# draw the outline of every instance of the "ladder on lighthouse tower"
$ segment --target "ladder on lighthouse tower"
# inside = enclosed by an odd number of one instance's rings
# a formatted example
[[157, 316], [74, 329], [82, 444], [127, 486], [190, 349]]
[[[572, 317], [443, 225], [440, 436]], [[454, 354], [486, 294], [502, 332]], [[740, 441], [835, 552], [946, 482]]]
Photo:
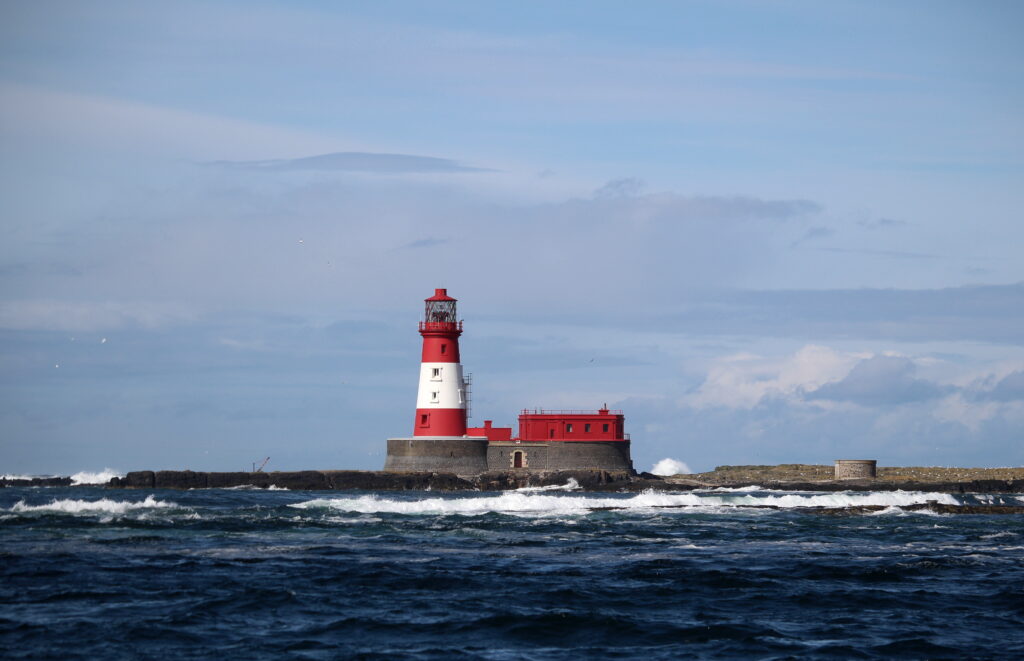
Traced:
[[463, 381], [463, 385], [466, 409], [466, 416], [467, 424], [471, 417], [471, 398], [472, 376], [471, 372], [464, 375]]

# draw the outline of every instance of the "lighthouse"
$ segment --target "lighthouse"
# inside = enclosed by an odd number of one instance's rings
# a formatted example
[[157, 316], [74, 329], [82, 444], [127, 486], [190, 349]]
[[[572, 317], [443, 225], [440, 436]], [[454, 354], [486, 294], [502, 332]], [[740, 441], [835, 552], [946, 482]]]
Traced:
[[388, 438], [384, 471], [407, 472], [444, 472], [462, 475], [476, 475], [486, 471], [488, 439], [485, 435], [467, 436], [467, 391], [460, 360], [459, 339], [462, 333], [462, 323], [457, 316], [457, 300], [447, 295], [447, 289], [435, 289], [435, 294], [425, 300], [424, 316], [418, 327], [422, 340], [422, 350], [415, 417], [412, 437]]
[[423, 341], [416, 412], [413, 435], [417, 437], [426, 436], [438, 436], [457, 437], [466, 435], [467, 426], [466, 405], [467, 395], [459, 351], [459, 338], [462, 332], [462, 323], [457, 317], [457, 299], [447, 296], [447, 290], [438, 288], [433, 295], [425, 300], [424, 318], [419, 324], [419, 331]]

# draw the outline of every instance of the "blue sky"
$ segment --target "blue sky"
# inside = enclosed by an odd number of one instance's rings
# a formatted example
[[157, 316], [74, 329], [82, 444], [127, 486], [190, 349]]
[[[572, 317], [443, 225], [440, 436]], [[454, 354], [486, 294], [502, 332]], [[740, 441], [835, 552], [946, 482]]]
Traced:
[[719, 464], [816, 462], [865, 457], [890, 465], [1024, 465], [1024, 232], [1019, 219], [1024, 200], [1024, 10], [1015, 2], [779, 2], [5, 3], [0, 10], [0, 448], [0, 471], [9, 473], [154, 468], [237, 470], [269, 454], [269, 468], [380, 468], [385, 438], [409, 433], [415, 399], [421, 302], [436, 287], [449, 287], [466, 319], [463, 361], [474, 377], [474, 420], [511, 424], [522, 407], [624, 408], [638, 469], [670, 456], [702, 471]]

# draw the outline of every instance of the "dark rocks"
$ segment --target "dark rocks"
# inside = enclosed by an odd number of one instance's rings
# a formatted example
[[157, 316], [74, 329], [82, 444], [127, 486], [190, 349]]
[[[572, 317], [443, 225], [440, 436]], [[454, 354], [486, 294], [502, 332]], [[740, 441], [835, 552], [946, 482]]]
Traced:
[[71, 486], [72, 482], [70, 477], [40, 477], [36, 478], [24, 478], [26, 479], [14, 478], [11, 479], [5, 478], [0, 479], [0, 487], [52, 487]]
[[207, 473], [207, 488], [227, 488], [236, 486], [253, 484], [253, 476], [262, 475], [262, 473], [231, 472], [225, 473]]
[[292, 472], [254, 473], [257, 478], [263, 477], [265, 481], [256, 485], [262, 487], [264, 483], [268, 486], [292, 490], [326, 490], [332, 488], [325, 473], [317, 471], [300, 471]]
[[[864, 480], [846, 479], [844, 480], [798, 481], [745, 480], [730, 482], [717, 482], [713, 484], [704, 484], [702, 488], [717, 487], [737, 488], [751, 486], [759, 486], [770, 489], [794, 491], [823, 491], [827, 492], [844, 491], [913, 491], [947, 493], [1024, 493], [1024, 480], [986, 480], [927, 482], [909, 480], [903, 481], [862, 479]], [[681, 481], [673, 479], [671, 483], [673, 487], [681, 489], [692, 488], [693, 481]]]
[[154, 488], [155, 484], [155, 473], [152, 471], [136, 471], [127, 473], [125, 477], [121, 478], [115, 477], [108, 483], [108, 487], [121, 488]]
[[[968, 481], [930, 481], [869, 479], [857, 480], [783, 480], [746, 479], [710, 482], [678, 476], [665, 479], [645, 472], [638, 476], [626, 471], [591, 470], [559, 471], [493, 471], [471, 476], [461, 476], [448, 473], [428, 472], [338, 471], [254, 472], [209, 473], [186, 471], [139, 471], [111, 480], [108, 486], [116, 488], [223, 488], [246, 486], [262, 488], [275, 487], [296, 490], [427, 490], [450, 491], [474, 490], [499, 491], [519, 488], [564, 485], [573, 480], [585, 491], [684, 491], [722, 487], [733, 488], [755, 486], [778, 490], [820, 492], [853, 491], [913, 491], [947, 493], [1024, 493], [1024, 479], [979, 479]], [[65, 481], [52, 486], [66, 486], [70, 478], [46, 478]]]
[[491, 472], [469, 477], [446, 473], [426, 472], [323, 471], [210, 473], [187, 471], [141, 471], [128, 473], [124, 478], [113, 478], [107, 486], [114, 488], [166, 488], [173, 489], [226, 488], [244, 486], [263, 488], [275, 487], [293, 490], [432, 490], [445, 491], [478, 490], [496, 491], [534, 486], [561, 486], [575, 480], [580, 488], [588, 490], [619, 490], [628, 486], [632, 478], [628, 471], [558, 471], [529, 473], [524, 471]]
[[197, 489], [208, 488], [208, 473], [203, 472], [185, 471], [159, 471], [155, 473], [155, 488]]

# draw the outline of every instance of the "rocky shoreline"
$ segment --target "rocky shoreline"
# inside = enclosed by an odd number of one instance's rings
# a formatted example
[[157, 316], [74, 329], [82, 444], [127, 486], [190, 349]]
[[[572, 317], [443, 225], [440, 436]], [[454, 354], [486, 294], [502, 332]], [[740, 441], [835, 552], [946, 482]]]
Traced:
[[[521, 488], [567, 485], [572, 479], [583, 491], [684, 491], [701, 489], [758, 487], [791, 491], [912, 491], [961, 494], [1024, 493], [1024, 469], [910, 468], [881, 468], [876, 479], [833, 480], [827, 466], [786, 464], [775, 466], [722, 466], [709, 473], [660, 477], [646, 473], [637, 475], [623, 471], [584, 470], [539, 472], [499, 471], [470, 476], [431, 472], [413, 473], [332, 470], [324, 471], [238, 472], [172, 471], [135, 471], [96, 486], [130, 489], [197, 489], [244, 487], [298, 490], [375, 490], [498, 491]], [[45, 477], [28, 479], [0, 479], [0, 486], [72, 486], [70, 477]]]
[[556, 471], [537, 473], [506, 471], [491, 472], [470, 476], [431, 472], [418, 472], [350, 471], [336, 470], [332, 471], [317, 471], [233, 473], [179, 471], [140, 471], [128, 473], [125, 477], [112, 479], [106, 486], [112, 488], [146, 489], [159, 488], [180, 489], [250, 487], [298, 490], [374, 490], [498, 491], [534, 486], [561, 486], [575, 480], [582, 490], [620, 490], [633, 482], [636, 477], [625, 471]]

